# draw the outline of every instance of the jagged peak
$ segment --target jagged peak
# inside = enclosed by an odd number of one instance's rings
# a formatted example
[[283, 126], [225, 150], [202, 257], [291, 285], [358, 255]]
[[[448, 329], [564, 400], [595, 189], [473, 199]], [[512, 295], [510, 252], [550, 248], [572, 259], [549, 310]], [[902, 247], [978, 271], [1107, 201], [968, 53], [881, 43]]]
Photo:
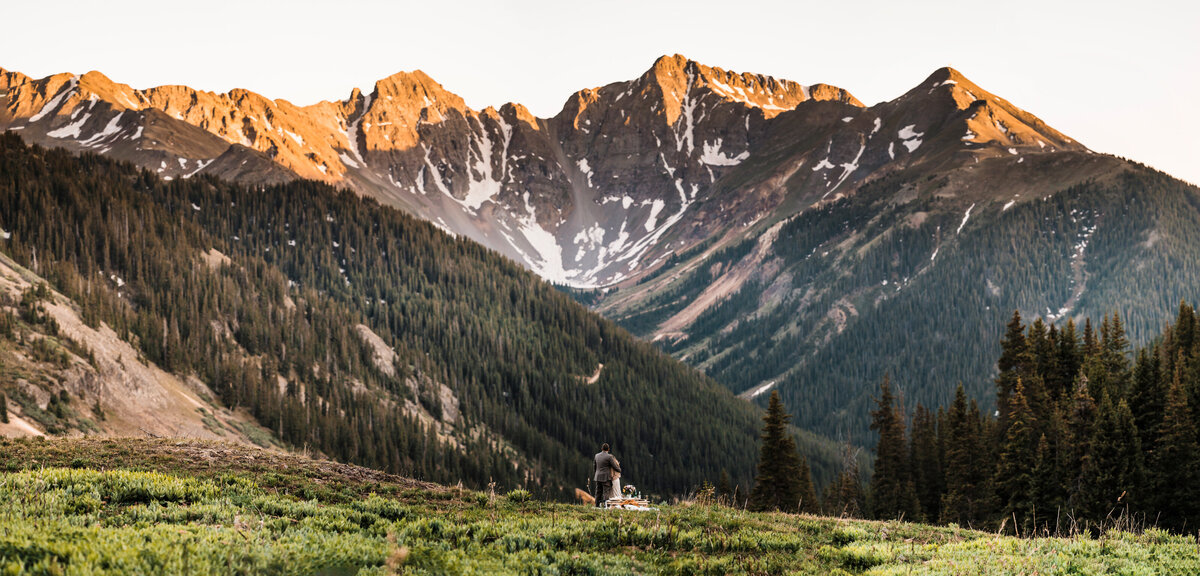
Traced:
[[19, 72], [0, 68], [0, 89], [6, 90], [31, 81], [29, 77]]
[[381, 79], [375, 83], [374, 96], [387, 100], [398, 99], [404, 101], [414, 100], [420, 102], [423, 107], [428, 107], [436, 103], [444, 107], [465, 110], [467, 106], [461, 97], [447, 90], [421, 70], [416, 70], [411, 72], [402, 71]]
[[115, 106], [133, 110], [141, 109], [137, 91], [125, 84], [115, 82], [101, 72], [93, 70], [86, 73], [79, 77], [79, 86], [82, 93], [95, 96]]
[[[660, 56], [642, 79], [656, 82], [665, 96], [669, 94], [678, 94], [695, 86], [704, 88], [730, 102], [737, 102], [762, 110], [765, 116], [770, 117], [791, 109], [805, 100], [834, 100], [860, 107], [865, 106], [846, 90], [825, 84], [817, 84], [810, 87], [794, 81], [763, 74], [747, 72], [738, 72], [703, 64], [680, 55]], [[669, 111], [675, 109], [668, 98], [667, 105]]]
[[501, 106], [499, 110], [499, 115], [509, 121], [523, 122], [535, 130], [539, 129], [541, 120], [522, 104], [510, 102]]
[[1040, 149], [1086, 149], [1081, 145], [1049, 126], [1038, 117], [993, 94], [972, 81], [959, 71], [949, 66], [936, 69], [921, 83], [894, 102], [903, 102], [914, 98], [917, 106], [930, 112], [941, 109], [943, 115], [956, 108], [965, 115], [965, 134], [960, 138], [965, 142], [980, 144], [991, 143], [1002, 147], [1019, 146], [1036, 146]]
[[[955, 96], [960, 109], [965, 109], [968, 104], [976, 100], [987, 100], [1001, 102], [1005, 101], [986, 90], [968, 78], [958, 70], [949, 66], [939, 68], [933, 72], [921, 83], [908, 92], [905, 96], [922, 93], [933, 94], [942, 89]], [[966, 95], [965, 99], [959, 95]]]

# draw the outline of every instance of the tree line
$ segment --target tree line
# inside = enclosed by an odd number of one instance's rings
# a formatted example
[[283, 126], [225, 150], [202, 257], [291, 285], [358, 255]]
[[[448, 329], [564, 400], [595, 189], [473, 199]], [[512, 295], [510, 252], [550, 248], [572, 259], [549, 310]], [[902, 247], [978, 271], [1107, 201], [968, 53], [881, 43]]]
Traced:
[[931, 410], [919, 402], [911, 414], [887, 377], [882, 381], [871, 417], [878, 439], [870, 483], [862, 483], [856, 461], [848, 452], [841, 473], [824, 491], [825, 498], [818, 504], [807, 467], [781, 430], [790, 418], [777, 394], [772, 393], [764, 420], [760, 458], [753, 491], [741, 503], [755, 510], [783, 510], [947, 524], [1026, 535], [1096, 531], [1115, 526], [1134, 528], [1153, 526], [1184, 532], [1200, 524], [1200, 448], [1198, 444], [1200, 388], [1200, 316], [1188, 303], [1181, 303], [1175, 318], [1154, 341], [1132, 353], [1120, 315], [1104, 316], [1097, 330], [1088, 318], [1080, 331], [1072, 319], [1060, 327], [1037, 318], [1027, 326], [1016, 311], [1007, 325], [994, 381], [996, 410], [989, 414], [958, 385], [952, 405]]
[[1070, 319], [1061, 329], [1038, 318], [1027, 326], [1016, 312], [1007, 324], [994, 382], [996, 410], [988, 415], [958, 387], [952, 405], [934, 412], [919, 403], [910, 415], [885, 378], [871, 418], [879, 433], [874, 472], [866, 498], [867, 509], [875, 518], [904, 518], [1029, 534], [1060, 533], [1118, 525], [1157, 526], [1182, 532], [1200, 523], [1200, 502], [1196, 501], [1200, 471], [1196, 433], [1200, 426], [1200, 322], [1193, 307], [1182, 302], [1175, 318], [1156, 339], [1132, 353], [1120, 314], [1105, 316], [1097, 329], [1086, 319], [1081, 333]]

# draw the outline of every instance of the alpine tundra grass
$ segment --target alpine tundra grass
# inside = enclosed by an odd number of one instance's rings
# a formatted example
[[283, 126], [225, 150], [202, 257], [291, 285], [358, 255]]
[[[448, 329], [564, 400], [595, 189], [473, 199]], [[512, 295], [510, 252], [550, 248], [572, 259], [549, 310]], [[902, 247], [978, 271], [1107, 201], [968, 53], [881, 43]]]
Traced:
[[1020, 539], [952, 527], [752, 512], [721, 506], [692, 503], [659, 506], [656, 512], [601, 511], [594, 508], [444, 487], [321, 460], [228, 444], [175, 440], [112, 439], [0, 440], [0, 574], [861, 574], [880, 575], [935, 574], [1200, 574], [1200, 554], [1196, 539], [1151, 529], [1139, 534], [1111, 532], [1099, 537]]

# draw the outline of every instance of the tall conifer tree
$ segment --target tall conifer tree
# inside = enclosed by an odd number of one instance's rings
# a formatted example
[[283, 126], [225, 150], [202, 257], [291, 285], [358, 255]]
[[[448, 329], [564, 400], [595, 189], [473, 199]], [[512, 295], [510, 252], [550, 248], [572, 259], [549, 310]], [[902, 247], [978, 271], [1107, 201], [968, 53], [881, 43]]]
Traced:
[[1032, 362], [1032, 356], [1024, 333], [1025, 329], [1019, 311], [1014, 311], [1013, 315], [1007, 325], [1005, 334], [1001, 343], [1002, 353], [997, 365], [999, 372], [995, 381], [997, 386], [997, 405], [999, 413], [999, 424], [1001, 435], [1007, 427], [1008, 416], [1010, 411], [1010, 398], [1019, 379], [1026, 375], [1025, 371]]
[[1034, 521], [1034, 479], [1032, 474], [1037, 463], [1034, 441], [1035, 418], [1026, 401], [1022, 383], [1018, 382], [1012, 397], [1009, 425], [1002, 443], [996, 478], [996, 488], [1002, 511], [1001, 517], [1005, 519], [1013, 518], [1013, 529], [1027, 534]]
[[843, 447], [841, 468], [835, 481], [826, 487], [824, 502], [824, 509], [826, 514], [840, 517], [863, 518], [866, 504], [857, 459], [857, 450], [847, 442]]
[[1149, 350], [1143, 349], [1137, 354], [1130, 398], [1136, 424], [1144, 444], [1148, 449], [1156, 444], [1160, 424], [1164, 416], [1164, 407], [1167, 400], [1167, 391], [1161, 375], [1157, 349]]
[[889, 378], [885, 376], [880, 389], [880, 396], [877, 400], [877, 409], [873, 411], [871, 429], [878, 432], [879, 436], [870, 493], [871, 509], [875, 518], [915, 518], [919, 513], [918, 506], [913, 506], [917, 500], [908, 462], [908, 445], [905, 438], [905, 421], [892, 392]]
[[1152, 469], [1155, 476], [1153, 484], [1153, 508], [1161, 526], [1177, 530], [1181, 530], [1188, 526], [1188, 521], [1195, 519], [1200, 508], [1197, 498], [1200, 494], [1200, 465], [1197, 461], [1200, 451], [1197, 446], [1196, 431], [1188, 408], [1187, 397], [1177, 372], [1168, 394], [1160, 435], [1151, 456]]
[[800, 500], [799, 511], [804, 513], [813, 514], [819, 514], [821, 511], [821, 503], [816, 494], [815, 486], [812, 480], [811, 473], [811, 469], [807, 458], [802, 458], [799, 469], [800, 473]]
[[1079, 339], [1074, 321], [1069, 318], [1064, 328], [1060, 331], [1057, 343], [1056, 377], [1053, 384], [1054, 395], [1055, 399], [1070, 398], [1074, 395], [1074, 383], [1079, 374], [1081, 365], [1080, 357], [1081, 353]]
[[1093, 523], [1110, 521], [1126, 512], [1137, 513], [1138, 505], [1146, 496], [1142, 493], [1144, 478], [1144, 456], [1130, 409], [1124, 399], [1115, 404], [1105, 392], [1098, 408], [1089, 451], [1083, 461], [1083, 480], [1080, 493], [1079, 511]]
[[960, 384], [956, 391], [956, 397], [948, 416], [948, 436], [946, 442], [945, 466], [946, 490], [942, 500], [941, 513], [941, 522], [980, 527], [985, 524], [991, 509], [990, 478], [994, 469], [987, 469], [991, 462], [983, 432], [978, 408], [973, 401], [968, 405], [964, 389]]
[[940, 502], [944, 487], [944, 481], [938, 435], [936, 416], [922, 405], [918, 404], [913, 420], [911, 439], [910, 462], [915, 488], [922, 510], [922, 515], [927, 521], [936, 522], [940, 514]]
[[801, 502], [802, 494], [800, 462], [797, 454], [795, 441], [787, 429], [791, 417], [785, 410], [777, 390], [772, 390], [767, 411], [765, 415], [758, 472], [749, 502], [750, 509], [759, 511], [770, 510], [779, 510], [787, 512], [795, 512]]

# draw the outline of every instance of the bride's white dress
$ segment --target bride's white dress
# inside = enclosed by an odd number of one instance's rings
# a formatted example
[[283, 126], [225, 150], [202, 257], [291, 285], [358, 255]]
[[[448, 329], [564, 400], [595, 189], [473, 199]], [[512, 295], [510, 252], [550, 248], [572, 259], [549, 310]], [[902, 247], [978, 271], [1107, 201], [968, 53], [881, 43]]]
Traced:
[[612, 483], [612, 490], [610, 494], [609, 493], [609, 498], [614, 498], [622, 496], [621, 490], [620, 475], [615, 473]]

